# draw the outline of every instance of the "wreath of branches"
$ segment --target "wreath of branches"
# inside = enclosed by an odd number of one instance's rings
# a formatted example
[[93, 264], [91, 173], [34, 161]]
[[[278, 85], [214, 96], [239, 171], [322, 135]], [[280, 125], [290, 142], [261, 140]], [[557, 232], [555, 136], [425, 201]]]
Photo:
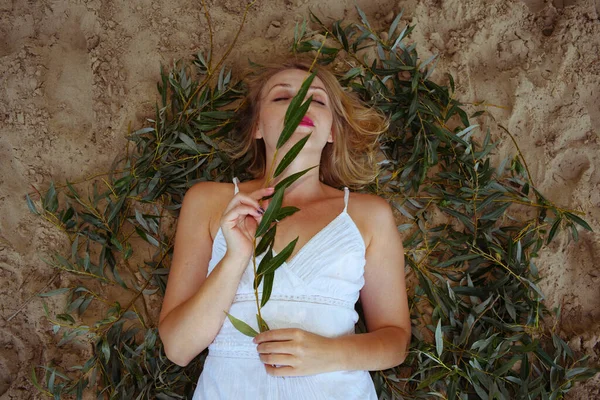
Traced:
[[[394, 20], [385, 35], [377, 34], [359, 8], [359, 22], [337, 21], [328, 26], [311, 12], [312, 31], [306, 21], [296, 27], [291, 51], [318, 53], [320, 64], [336, 63], [341, 84], [390, 117], [390, 130], [380, 139], [381, 173], [365, 190], [386, 198], [397, 210], [405, 240], [407, 275], [414, 284], [409, 294], [413, 333], [410, 354], [402, 366], [372, 374], [381, 399], [559, 399], [579, 381], [591, 378], [599, 369], [586, 366], [586, 356], [580, 360], [544, 320], [547, 315], [534, 258], [562, 231], [577, 241], [578, 227], [591, 230], [579, 212], [559, 207], [536, 189], [518, 145], [516, 155], [493, 166], [490, 155], [495, 147], [489, 125], [485, 130], [471, 121], [486, 120], [486, 109], [468, 115], [464, 105], [456, 99], [453, 77], [447, 74], [447, 86], [430, 80], [436, 59], [419, 60], [415, 44], [406, 43], [414, 26], [401, 26], [401, 13]], [[26, 197], [30, 210], [52, 223], [69, 237], [72, 250], [67, 254], [56, 254], [47, 262], [61, 273], [71, 273], [79, 284], [40, 294], [42, 298], [62, 294], [66, 299], [65, 310], [53, 316], [43, 304], [60, 347], [73, 340], [92, 346], [92, 356], [80, 366], [37, 365], [32, 371], [32, 381], [42, 393], [58, 399], [70, 395], [80, 399], [85, 391], [95, 390], [97, 398], [136, 398], [179, 399], [191, 396], [206, 355], [205, 351], [184, 369], [167, 360], [157, 333], [157, 320], [147, 303], [164, 295], [174, 240], [172, 225], [186, 190], [199, 180], [230, 181], [233, 176], [246, 177], [246, 160], [232, 162], [222, 148], [232, 136], [244, 88], [224, 65], [224, 57], [213, 65], [212, 48], [188, 62], [176, 62], [170, 70], [161, 69], [160, 102], [146, 126], [128, 135], [131, 145], [108, 173], [50, 188]], [[358, 332], [365, 329], [359, 321]]]

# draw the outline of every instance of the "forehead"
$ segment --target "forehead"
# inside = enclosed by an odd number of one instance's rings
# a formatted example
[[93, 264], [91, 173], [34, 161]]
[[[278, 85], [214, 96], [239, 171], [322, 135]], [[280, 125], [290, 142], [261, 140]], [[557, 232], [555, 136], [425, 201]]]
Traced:
[[[307, 71], [296, 69], [288, 69], [286, 70], [280, 71], [269, 78], [265, 84], [264, 89], [264, 93], [267, 93], [276, 86], [289, 86], [290, 88], [298, 90], [304, 81], [309, 75]], [[321, 79], [316, 75], [311, 85], [311, 88], [321, 88], [327, 92], [327, 89]]]

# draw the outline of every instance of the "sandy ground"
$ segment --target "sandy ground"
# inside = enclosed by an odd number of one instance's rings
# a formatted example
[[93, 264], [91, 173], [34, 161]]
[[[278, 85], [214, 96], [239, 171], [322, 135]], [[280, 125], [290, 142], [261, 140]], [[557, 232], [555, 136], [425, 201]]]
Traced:
[[[140, 127], [155, 105], [159, 66], [207, 47], [208, 32], [200, 1], [182, 0], [169, 1], [141, 0], [118, 2], [94, 0], [0, 0], [0, 282], [0, 399], [30, 399], [40, 397], [28, 379], [32, 366], [54, 362], [71, 365], [82, 356], [77, 351], [61, 352], [42, 311], [40, 300], [31, 296], [66, 284], [69, 277], [60, 275], [45, 288], [56, 273], [39, 259], [55, 250], [66, 251], [67, 241], [55, 228], [29, 213], [23, 195], [34, 187], [45, 189], [50, 181], [78, 180], [108, 170], [115, 155], [123, 151], [127, 126]], [[375, 26], [384, 27], [392, 12], [405, 8], [405, 20], [417, 24], [413, 37], [423, 58], [438, 52], [440, 57], [435, 76], [442, 81], [445, 71], [455, 75], [464, 103], [485, 103], [496, 121], [516, 136], [538, 186], [551, 200], [568, 208], [586, 211], [585, 217], [597, 233], [600, 229], [600, 102], [597, 97], [600, 92], [600, 0], [510, 0], [447, 0], [413, 1], [358, 1]], [[595, 264], [600, 256], [600, 234], [584, 233], [577, 244], [560, 237], [538, 261], [549, 305], [563, 306], [558, 330], [574, 348], [597, 362], [600, 355], [600, 275]], [[353, 3], [328, 0], [259, 1], [250, 11], [249, 19], [230, 58], [232, 66], [245, 66], [247, 58], [261, 60], [289, 46], [295, 22], [306, 16], [309, 7], [325, 21], [354, 16]], [[222, 54], [235, 35], [246, 3], [239, 0], [209, 1], [217, 54]], [[573, 390], [570, 399], [588, 399], [600, 397], [600, 379], [595, 379]], [[498, 128], [494, 128], [495, 137], [503, 140], [499, 155], [515, 151], [511, 143]]]

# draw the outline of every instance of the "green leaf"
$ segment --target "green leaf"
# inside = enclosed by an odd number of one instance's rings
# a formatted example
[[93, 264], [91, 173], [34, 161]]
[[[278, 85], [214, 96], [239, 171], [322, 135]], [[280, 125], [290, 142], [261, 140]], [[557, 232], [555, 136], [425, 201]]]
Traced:
[[264, 332], [270, 330], [270, 329], [267, 323], [261, 317], [259, 314], [256, 314], [257, 323], [259, 327], [260, 332]]
[[101, 343], [101, 351], [104, 357], [105, 361], [105, 362], [109, 362], [110, 358], [110, 347], [106, 338], [104, 338]]
[[305, 102], [304, 100], [309, 89], [317, 73], [312, 72], [303, 82], [297, 94], [291, 100], [284, 119], [284, 128], [279, 137], [276, 147], [278, 149], [284, 145], [298, 126], [311, 104], [312, 100], [312, 95]]
[[262, 295], [261, 300], [261, 308], [264, 307], [270, 298], [272, 291], [274, 280], [274, 272], [269, 272], [271, 273], [264, 274], [263, 287]]
[[359, 6], [357, 5], [359, 4], [355, 4], [355, 7], [359, 15], [362, 22], [365, 26], [369, 28], [370, 32], [371, 31], [373, 30], [370, 25], [366, 16]]
[[287, 177], [281, 181], [277, 184], [276, 183], [275, 190], [276, 192], [283, 189], [284, 190], [288, 187], [290, 186], [297, 180], [304, 175], [309, 171], [318, 166], [314, 166], [293, 174]]
[[257, 238], [264, 235], [270, 227], [280, 209], [283, 200], [283, 196], [285, 189], [285, 188], [278, 190], [276, 189], [271, 201], [268, 206], [267, 209], [263, 215], [255, 234], [256, 239]]
[[40, 214], [32, 200], [29, 195], [30, 194], [26, 194], [26, 198], [27, 204], [29, 208], [30, 212], [34, 213], [32, 214], [40, 215]]
[[521, 359], [521, 355], [515, 355], [507, 362], [503, 362], [501, 366], [492, 373], [497, 376], [502, 376], [512, 368], [515, 363]]
[[53, 182], [51, 182], [48, 190], [43, 200], [43, 208], [51, 212], [55, 212], [57, 210], [58, 206], [58, 200], [56, 190]]
[[586, 373], [590, 373], [594, 374], [597, 372], [592, 369], [593, 368], [582, 367], [578, 367], [580, 368], [575, 368], [567, 370], [565, 374], [565, 378], [567, 379], [571, 379], [578, 375], [580, 375]]
[[230, 314], [226, 312], [225, 312], [229, 320], [236, 329], [241, 333], [247, 336], [251, 337], [255, 337], [259, 334], [253, 328], [244, 322], [236, 318]]
[[394, 34], [400, 21], [403, 14], [403, 11], [401, 11], [394, 19], [388, 31], [388, 38], [391, 40], [393, 38], [393, 34]]
[[556, 234], [560, 225], [562, 218], [558, 217], [557, 216], [555, 220], [552, 225], [552, 226], [548, 235], [548, 238], [546, 242], [547, 245], [552, 241]]
[[35, 370], [35, 366], [33, 366], [31, 372], [31, 377], [33, 385], [39, 390], [43, 392], [44, 390], [40, 384], [38, 382], [37, 376]]
[[297, 143], [293, 145], [291, 149], [287, 152], [278, 165], [274, 173], [273, 177], [279, 176], [294, 160], [305, 145], [311, 135], [312, 134], [308, 134], [297, 142]]
[[481, 217], [480, 220], [495, 220], [497, 219], [504, 214], [506, 210], [511, 204], [511, 202], [506, 202], [508, 203], [503, 204], [497, 208], [493, 211]]
[[476, 254], [463, 254], [465, 255], [461, 255], [454, 257], [453, 257], [437, 265], [438, 268], [442, 268], [456, 263], [459, 262], [475, 259], [481, 257], [480, 255]]
[[293, 252], [295, 246], [298, 240], [298, 236], [284, 248], [281, 252], [276, 255], [267, 263], [266, 262], [264, 266], [260, 265], [256, 273], [260, 275], [265, 275], [269, 273], [273, 272], [283, 264]]
[[281, 208], [275, 217], [275, 221], [280, 221], [287, 217], [292, 215], [301, 209], [298, 208], [293, 206], [287, 206]]
[[441, 357], [443, 351], [444, 345], [443, 340], [443, 336], [441, 324], [441, 319], [439, 319], [438, 322], [435, 333], [436, 351], [438, 355], [438, 357]]
[[[255, 252], [255, 256], [258, 256], [263, 253], [271, 246], [274, 241], [274, 237], [275, 239], [277, 225], [273, 225], [262, 237], [256, 247]], [[283, 209], [286, 207], [282, 208]]]
[[569, 219], [573, 221], [584, 228], [585, 229], [589, 231], [593, 231], [589, 224], [585, 221], [576, 215], [568, 212], [564, 212], [565, 216]]
[[[273, 241], [269, 246], [268, 250], [264, 255], [258, 267], [259, 270], [261, 270], [265, 268], [265, 267], [270, 261], [273, 257]], [[256, 275], [255, 276], [254, 285], [254, 289], [257, 290], [259, 286], [262, 281], [263, 276], [262, 274], [258, 274]]]

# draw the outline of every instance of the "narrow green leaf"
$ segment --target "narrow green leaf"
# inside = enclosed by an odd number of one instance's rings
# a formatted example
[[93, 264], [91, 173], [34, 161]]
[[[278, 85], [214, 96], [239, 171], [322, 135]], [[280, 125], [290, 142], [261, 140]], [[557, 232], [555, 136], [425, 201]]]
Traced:
[[150, 231], [150, 229], [145, 220], [142, 213], [136, 208], [135, 211], [135, 217], [137, 222], [148, 232]]
[[[255, 252], [255, 256], [257, 256], [265, 252], [269, 246], [271, 246], [275, 238], [277, 225], [273, 225], [262, 237], [256, 247]], [[285, 206], [282, 210], [286, 208]]]
[[[273, 241], [269, 246], [268, 250], [263, 257], [260, 263], [259, 262], [258, 270], [261, 270], [265, 268], [265, 267], [270, 261], [273, 257], [273, 251], [272, 247], [273, 245]], [[257, 290], [259, 286], [262, 281], [263, 275], [258, 273], [255, 277], [254, 284], [254, 289]]]
[[507, 203], [503, 204], [497, 208], [493, 211], [481, 217], [480, 220], [495, 220], [497, 219], [504, 214], [506, 210], [512, 203], [510, 202], [505, 202]]
[[256, 274], [264, 275], [273, 272], [283, 264], [293, 252], [295, 246], [298, 240], [298, 237], [291, 242], [279, 253], [266, 263], [263, 268], [259, 267]]
[[294, 182], [307, 173], [307, 172], [316, 167], [317, 166], [314, 166], [293, 174], [287, 177], [281, 181], [277, 184], [276, 183], [275, 190], [276, 192], [282, 189], [283, 188], [284, 189], [292, 185]]
[[256, 238], [262, 236], [267, 232], [275, 218], [276, 214], [279, 212], [283, 200], [283, 196], [285, 189], [285, 188], [279, 190], [275, 190], [273, 197], [266, 210], [262, 217], [261, 221], [258, 226], [255, 235]]
[[449, 374], [449, 370], [444, 369], [443, 370], [431, 375], [425, 379], [421, 381], [417, 387], [417, 391], [428, 387], [434, 383], [441, 380], [443, 377]]
[[30, 210], [33, 214], [40, 215], [40, 214], [32, 200], [29, 195], [30, 194], [26, 194], [26, 198], [27, 204]]
[[261, 317], [259, 314], [256, 314], [257, 323], [259, 327], [260, 332], [264, 332], [270, 330], [270, 329], [267, 323]]
[[293, 206], [287, 206], [281, 208], [275, 217], [275, 221], [280, 221], [287, 217], [292, 215], [301, 209], [298, 208]]
[[521, 359], [521, 355], [515, 355], [507, 362], [503, 362], [501, 366], [493, 372], [493, 375], [498, 376], [502, 376], [512, 368], [515, 363]]
[[35, 366], [33, 366], [31, 372], [31, 376], [32, 382], [37, 389], [41, 391], [43, 391], [44, 390], [38, 382], [37, 376], [35, 370]]
[[236, 318], [230, 314], [226, 312], [225, 312], [229, 320], [236, 329], [241, 333], [245, 335], [250, 337], [254, 337], [258, 335], [258, 332], [257, 332], [250, 326], [244, 322]]
[[484, 209], [486, 207], [491, 204], [494, 200], [498, 199], [504, 195], [504, 193], [500, 192], [496, 192], [486, 197], [477, 208], [480, 210]]
[[47, 383], [48, 389], [50, 392], [54, 394], [54, 386], [55, 382], [56, 372], [53, 368], [52, 371]]
[[317, 73], [312, 72], [303, 82], [297, 94], [291, 100], [284, 118], [284, 128], [279, 138], [276, 148], [279, 149], [284, 145], [300, 123], [312, 101], [312, 95], [308, 100], [304, 101], [310, 87]]
[[403, 11], [401, 11], [395, 18], [390, 26], [389, 30], [388, 31], [388, 38], [391, 40], [393, 38], [393, 34], [394, 34], [400, 21], [403, 14]]
[[443, 350], [444, 345], [443, 342], [443, 336], [441, 324], [441, 318], [439, 318], [435, 333], [436, 349], [436, 351], [438, 355], [438, 357], [441, 357]]
[[359, 6], [357, 5], [359, 4], [355, 4], [355, 7], [358, 13], [363, 24], [367, 27], [372, 31], [373, 30], [370, 25], [366, 16]]
[[437, 267], [442, 268], [456, 263], [459, 262], [470, 260], [477, 258], [482, 256], [475, 254], [463, 254], [465, 255], [461, 255], [454, 257], [453, 257], [437, 265]]
[[586, 373], [590, 373], [594, 374], [597, 372], [592, 369], [593, 368], [582, 367], [578, 367], [580, 368], [575, 368], [567, 370], [565, 377], [567, 379], [571, 379], [576, 376], [582, 374]]
[[109, 362], [110, 358], [110, 347], [108, 343], [106, 338], [105, 337], [102, 341], [101, 346], [101, 350], [103, 355], [106, 362]]
[[589, 231], [593, 231], [589, 224], [581, 218], [574, 214], [567, 212], [565, 212], [565, 216], [569, 219], [573, 221], [581, 226], [585, 229]]
[[293, 145], [291, 149], [287, 152], [278, 165], [274, 173], [274, 177], [279, 176], [294, 160], [305, 145], [309, 138], [310, 138], [311, 134], [307, 134], [304, 138], [300, 139], [297, 143]]
[[[312, 96], [310, 96], [299, 108], [292, 113], [288, 122], [284, 124], [284, 127], [279, 137], [276, 147], [278, 149], [282, 147], [286, 143], [297, 128], [302, 120], [311, 104], [312, 100]], [[289, 111], [291, 108], [291, 104], [287, 110]]]
[[127, 197], [126, 196], [122, 196], [117, 202], [112, 205], [111, 211], [107, 218], [107, 222], [110, 223], [118, 214], [121, 210], [124, 203]]
[[552, 225], [552, 226], [548, 235], [548, 238], [546, 242], [547, 245], [552, 241], [556, 234], [560, 225], [562, 218], [558, 217], [557, 216], [555, 220]]
[[43, 200], [43, 208], [51, 212], [55, 212], [57, 210], [58, 206], [58, 200], [56, 190], [53, 182], [51, 182], [48, 190]]
[[261, 308], [264, 307], [270, 298], [272, 291], [274, 280], [274, 272], [272, 272], [264, 275], [263, 286], [263, 288], [261, 300]]

